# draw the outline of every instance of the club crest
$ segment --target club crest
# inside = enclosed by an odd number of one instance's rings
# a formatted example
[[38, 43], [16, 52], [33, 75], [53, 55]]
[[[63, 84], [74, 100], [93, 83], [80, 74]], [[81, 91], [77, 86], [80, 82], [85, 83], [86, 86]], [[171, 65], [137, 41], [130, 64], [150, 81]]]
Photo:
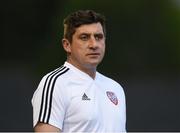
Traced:
[[107, 91], [106, 93], [111, 102], [115, 104], [116, 106], [118, 103], [118, 99], [114, 93], [115, 92]]

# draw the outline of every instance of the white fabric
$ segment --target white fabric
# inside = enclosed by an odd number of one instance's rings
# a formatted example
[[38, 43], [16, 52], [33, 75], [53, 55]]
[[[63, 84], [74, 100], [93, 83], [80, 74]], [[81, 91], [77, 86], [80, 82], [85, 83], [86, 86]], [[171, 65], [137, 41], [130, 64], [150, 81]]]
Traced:
[[[52, 101], [52, 105], [50, 117], [48, 123], [60, 129], [64, 132], [122, 132], [126, 131], [126, 112], [125, 97], [124, 92], [122, 88], [118, 83], [111, 79], [104, 76], [96, 71], [96, 76], [94, 80], [88, 75], [67, 62], [63, 65], [70, 69], [69, 70], [57, 78], [54, 88]], [[37, 124], [40, 110], [40, 106], [42, 98], [43, 87], [45, 83], [45, 79], [47, 78], [48, 74], [44, 76], [39, 85], [38, 88], [34, 94], [32, 99], [33, 111], [33, 120], [34, 126]], [[116, 95], [118, 100], [118, 104], [116, 105], [108, 98], [107, 93], [108, 91], [112, 92]]]

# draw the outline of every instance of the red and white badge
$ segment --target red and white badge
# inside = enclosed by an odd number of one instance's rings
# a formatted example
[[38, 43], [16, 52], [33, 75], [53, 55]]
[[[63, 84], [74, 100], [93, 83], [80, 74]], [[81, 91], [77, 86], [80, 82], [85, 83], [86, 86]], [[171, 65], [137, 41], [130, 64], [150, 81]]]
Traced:
[[115, 96], [114, 92], [108, 91], [106, 93], [111, 102], [115, 104], [116, 106], [118, 103], [118, 99], [116, 95]]

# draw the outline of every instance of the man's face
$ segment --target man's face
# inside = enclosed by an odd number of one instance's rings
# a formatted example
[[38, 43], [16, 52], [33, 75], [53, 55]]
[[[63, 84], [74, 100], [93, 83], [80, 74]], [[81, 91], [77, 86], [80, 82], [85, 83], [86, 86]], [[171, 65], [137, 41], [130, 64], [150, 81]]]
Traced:
[[102, 27], [100, 23], [95, 23], [91, 24], [83, 25], [79, 27], [78, 27], [72, 37], [72, 41], [70, 45], [70, 50], [69, 54], [70, 54], [69, 58], [71, 62], [75, 65], [79, 67], [84, 67], [88, 68], [97, 67], [97, 66], [101, 61], [103, 58], [105, 50], [105, 38]]

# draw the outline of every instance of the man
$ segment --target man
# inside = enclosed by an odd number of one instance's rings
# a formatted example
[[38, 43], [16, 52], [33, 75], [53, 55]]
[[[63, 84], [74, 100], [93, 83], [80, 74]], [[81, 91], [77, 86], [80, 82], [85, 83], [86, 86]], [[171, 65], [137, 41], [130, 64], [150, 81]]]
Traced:
[[105, 26], [105, 20], [103, 16], [91, 10], [80, 10], [69, 15], [64, 21], [64, 37], [62, 40], [63, 47], [67, 54], [67, 60], [64, 65], [44, 76], [39, 85], [32, 98], [33, 112], [34, 130], [38, 132], [44, 131], [80, 132], [121, 132], [125, 131], [126, 116], [125, 97], [123, 89], [118, 83], [96, 71], [98, 64], [102, 61], [105, 51], [105, 37], [106, 33]]

